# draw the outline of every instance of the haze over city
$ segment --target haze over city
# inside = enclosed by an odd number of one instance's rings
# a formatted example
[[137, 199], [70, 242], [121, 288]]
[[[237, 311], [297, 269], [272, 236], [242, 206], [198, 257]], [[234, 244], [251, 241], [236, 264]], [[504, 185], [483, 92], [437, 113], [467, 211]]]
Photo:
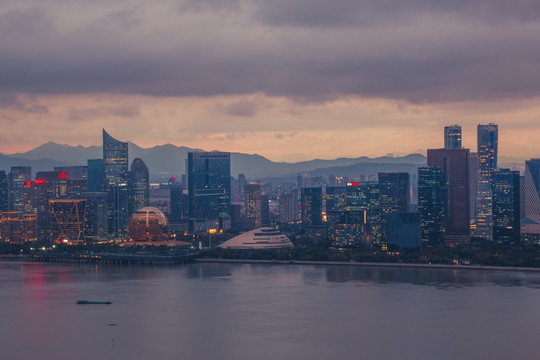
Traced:
[[538, 157], [540, 77], [537, 70], [540, 61], [537, 39], [540, 27], [538, 2], [532, 1], [509, 2], [480, 0], [448, 4], [432, 1], [366, 3], [346, 0], [327, 2], [319, 0], [276, 1], [166, 1], [155, 4], [142, 1], [71, 1], [3, 0], [0, 9], [0, 103], [0, 153], [24, 152], [48, 141], [73, 145], [100, 145], [100, 129], [104, 126], [121, 138], [145, 147], [168, 143], [202, 149], [260, 154], [276, 161], [289, 161], [420, 152], [440, 146], [442, 126], [457, 123], [463, 126], [463, 145], [474, 150], [476, 124], [495, 122], [501, 127], [500, 154], [521, 159]]

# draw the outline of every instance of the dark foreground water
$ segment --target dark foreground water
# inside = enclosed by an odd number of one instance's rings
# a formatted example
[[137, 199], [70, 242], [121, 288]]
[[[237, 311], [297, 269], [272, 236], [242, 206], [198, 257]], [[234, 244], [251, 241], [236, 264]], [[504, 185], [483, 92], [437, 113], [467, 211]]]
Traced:
[[[540, 359], [540, 273], [438, 269], [403, 269], [332, 266], [258, 265], [240, 264], [192, 264], [181, 267], [136, 267], [93, 265], [65, 265], [30, 263], [0, 263], [0, 359], [277, 359]], [[113, 301], [113, 305], [75, 305], [79, 299]]]

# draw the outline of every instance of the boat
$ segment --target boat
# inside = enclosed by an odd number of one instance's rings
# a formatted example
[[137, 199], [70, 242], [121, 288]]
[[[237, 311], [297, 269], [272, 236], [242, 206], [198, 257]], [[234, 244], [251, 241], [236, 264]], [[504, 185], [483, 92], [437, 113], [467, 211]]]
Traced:
[[84, 300], [80, 300], [76, 303], [80, 305], [91, 304], [112, 304], [112, 302], [108, 301], [92, 301]]

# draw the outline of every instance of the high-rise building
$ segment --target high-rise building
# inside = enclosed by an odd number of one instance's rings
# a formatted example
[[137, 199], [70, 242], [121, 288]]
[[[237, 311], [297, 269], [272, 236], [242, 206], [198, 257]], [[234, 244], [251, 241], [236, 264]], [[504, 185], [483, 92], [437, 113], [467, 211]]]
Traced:
[[149, 171], [147, 166], [139, 157], [133, 160], [130, 168], [129, 177], [129, 213], [130, 215], [134, 213], [139, 209], [149, 206]]
[[87, 180], [88, 178], [88, 166], [63, 166], [59, 167], [54, 167], [54, 171], [64, 172], [67, 176], [68, 179], [75, 180]]
[[105, 178], [105, 185], [109, 196], [108, 203], [108, 227], [109, 235], [115, 238], [121, 238], [127, 236], [127, 228], [129, 220], [129, 200], [128, 177], [128, 143], [116, 140], [103, 129], [103, 162]]
[[416, 248], [420, 246], [421, 242], [421, 229], [419, 213], [407, 213], [395, 213], [388, 216], [388, 245], [393, 245], [401, 250], [404, 248]]
[[427, 163], [428, 167], [438, 167], [443, 169], [445, 177], [446, 188], [445, 205], [445, 244], [465, 243], [469, 241], [470, 227], [470, 219], [469, 212], [470, 208], [469, 187], [469, 149], [428, 149]]
[[476, 198], [475, 225], [476, 225], [475, 236], [481, 237], [487, 240], [493, 240], [492, 199], [492, 193], [491, 178], [497, 167], [498, 137], [498, 126], [495, 124], [489, 124], [487, 125], [478, 125], [478, 164]]
[[57, 243], [80, 244], [84, 242], [85, 215], [86, 207], [86, 200], [80, 199], [64, 199], [60, 200], [50, 200], [49, 202], [52, 226], [52, 241]]
[[9, 210], [9, 191], [8, 178], [6, 172], [2, 170], [1, 172], [0, 170], [0, 212]]
[[474, 233], [476, 230], [476, 201], [477, 191], [478, 169], [478, 154], [470, 152], [469, 157], [469, 182], [470, 206], [469, 215], [470, 213], [471, 233]]
[[524, 211], [526, 217], [540, 223], [540, 159], [532, 159], [525, 162], [525, 173], [523, 181], [524, 186], [522, 190], [524, 191]]
[[230, 228], [230, 215], [231, 193], [230, 186], [231, 182], [230, 171], [230, 153], [226, 152], [188, 152], [186, 173], [188, 178], [188, 202], [190, 225], [191, 230], [204, 230], [214, 228]]
[[245, 204], [245, 216], [246, 228], [251, 229], [256, 229], [262, 227], [262, 205], [261, 200], [262, 192], [260, 183], [252, 183], [250, 184], [246, 184], [244, 188]]
[[35, 181], [27, 181], [24, 188], [24, 214], [36, 214], [36, 232], [37, 240], [44, 242], [47, 242], [51, 240], [51, 221], [49, 207], [50, 192], [46, 180], [37, 178]]
[[512, 242], [516, 243], [520, 241], [520, 175], [519, 171], [511, 171], [508, 169], [501, 169], [494, 172], [492, 176], [493, 214], [493, 240], [500, 242]]
[[445, 149], [462, 149], [462, 130], [460, 125], [451, 125], [444, 128], [444, 139]]
[[262, 226], [269, 226], [271, 221], [270, 216], [270, 200], [268, 195], [262, 193], [261, 198], [261, 220]]
[[104, 159], [88, 159], [87, 161], [88, 167], [87, 165], [88, 171], [88, 192], [101, 192], [105, 190], [105, 180], [104, 163]]
[[2, 241], [4, 242], [21, 244], [27, 242], [34, 242], [37, 240], [36, 233], [36, 214], [22, 214], [18, 211], [9, 211], [0, 213], [0, 236]]
[[346, 186], [326, 186], [325, 193], [323, 197], [325, 210], [327, 212], [334, 210], [344, 210], [345, 208], [346, 190]]
[[327, 212], [328, 237], [332, 247], [340, 249], [341, 248], [354, 248], [366, 246], [369, 242], [368, 239], [369, 227], [367, 223], [367, 216], [366, 211], [354, 210], [331, 210]]
[[104, 192], [88, 192], [82, 194], [81, 197], [86, 200], [86, 214], [84, 235], [87, 241], [95, 241], [107, 239], [108, 229], [107, 207], [108, 205], [108, 193]]
[[103, 161], [106, 184], [120, 184], [128, 182], [128, 143], [117, 140], [110, 136], [103, 128]]
[[170, 207], [169, 220], [172, 222], [178, 222], [183, 218], [184, 208], [183, 193], [184, 189], [181, 184], [176, 183], [170, 185]]
[[126, 183], [118, 184], [112, 183], [107, 186], [108, 200], [107, 210], [108, 226], [108, 234], [114, 239], [126, 238], [129, 221], [129, 195], [128, 186]]
[[22, 212], [24, 209], [24, 204], [23, 197], [24, 187], [27, 182], [31, 180], [31, 166], [13, 166], [9, 174], [9, 209], [13, 211], [17, 211]]
[[445, 205], [446, 189], [444, 171], [442, 167], [418, 167], [418, 211], [420, 215], [421, 233], [422, 242], [426, 245], [437, 245], [444, 244]]
[[387, 240], [387, 231], [386, 227], [388, 215], [389, 216], [396, 213], [404, 213], [408, 211], [410, 187], [410, 181], [409, 174], [405, 172], [401, 172], [397, 173], [378, 173], [380, 196], [381, 222], [381, 240], [384, 244]]
[[302, 187], [301, 190], [301, 215], [302, 225], [305, 227], [315, 227], [323, 225], [322, 218], [322, 187]]
[[299, 210], [298, 193], [298, 189], [293, 189], [290, 193], [286, 194], [282, 194], [279, 198], [279, 221], [283, 223], [293, 223], [299, 221]]
[[368, 230], [365, 234], [366, 244], [378, 246], [381, 244], [381, 213], [380, 192], [379, 183], [375, 181], [370, 181], [368, 182], [358, 182], [348, 183], [346, 187], [344, 209], [351, 211], [366, 211]]

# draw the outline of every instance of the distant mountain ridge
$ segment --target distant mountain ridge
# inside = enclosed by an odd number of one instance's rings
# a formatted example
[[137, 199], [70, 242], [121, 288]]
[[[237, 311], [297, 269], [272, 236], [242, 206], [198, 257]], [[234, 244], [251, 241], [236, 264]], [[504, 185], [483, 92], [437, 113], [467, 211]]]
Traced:
[[[231, 175], [236, 177], [241, 173], [245, 174], [248, 179], [267, 179], [284, 177], [289, 178], [299, 173], [309, 173], [316, 176], [327, 176], [331, 174], [338, 176], [355, 176], [376, 171], [414, 171], [419, 166], [426, 166], [426, 157], [420, 154], [412, 154], [400, 157], [385, 156], [374, 158], [365, 157], [351, 158], [340, 158], [332, 160], [317, 159], [295, 163], [275, 162], [257, 154], [231, 153]], [[26, 152], [7, 155], [0, 153], [0, 169], [9, 171], [10, 167], [22, 165], [32, 166], [32, 172], [35, 176], [36, 171], [51, 170], [56, 166], [86, 165], [88, 159], [102, 158], [102, 146], [72, 146], [49, 142]], [[167, 144], [145, 149], [133, 143], [128, 142], [129, 163], [138, 157], [146, 163], [150, 170], [152, 181], [166, 180], [171, 176], [177, 176], [185, 173], [185, 162], [188, 152], [203, 150]]]

